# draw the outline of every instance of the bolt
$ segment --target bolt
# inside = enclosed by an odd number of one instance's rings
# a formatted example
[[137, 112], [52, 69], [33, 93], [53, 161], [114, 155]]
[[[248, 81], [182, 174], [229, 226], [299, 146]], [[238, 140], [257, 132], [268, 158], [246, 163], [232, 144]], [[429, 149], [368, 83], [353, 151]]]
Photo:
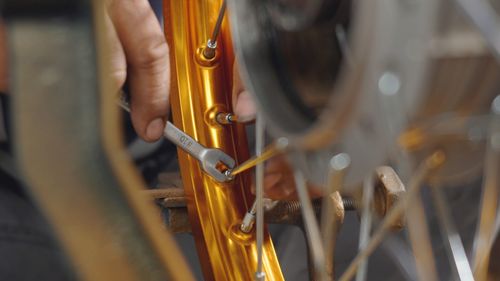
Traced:
[[344, 206], [344, 210], [347, 211], [354, 211], [358, 209], [358, 203], [354, 198], [348, 197], [342, 197], [342, 201]]

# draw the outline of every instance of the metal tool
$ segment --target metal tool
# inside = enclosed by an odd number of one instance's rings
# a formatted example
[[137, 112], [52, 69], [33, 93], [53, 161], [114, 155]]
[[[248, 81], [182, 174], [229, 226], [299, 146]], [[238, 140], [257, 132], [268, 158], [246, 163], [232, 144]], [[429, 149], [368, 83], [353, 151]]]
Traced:
[[245, 215], [241, 225], [240, 226], [240, 230], [245, 233], [250, 233], [250, 232], [253, 228], [253, 226], [255, 222], [255, 218], [257, 206], [257, 202], [255, 200], [251, 208], [252, 209], [249, 209]]
[[265, 148], [261, 155], [257, 155], [249, 159], [235, 168], [228, 171], [227, 176], [233, 177], [249, 169], [254, 167], [259, 164], [270, 159], [278, 154], [285, 152], [289, 145], [288, 139], [283, 137], [278, 139], [274, 142]]
[[217, 38], [221, 28], [223, 19], [224, 19], [224, 15], [226, 10], [226, 1], [224, 0], [219, 11], [218, 17], [211, 36], [208, 40], [206, 46], [203, 51], [203, 55], [208, 59], [211, 59], [215, 57], [217, 45]]
[[[203, 170], [209, 175], [219, 182], [226, 182], [232, 180], [233, 178], [230, 174], [231, 169], [235, 168], [235, 160], [231, 157], [219, 149], [213, 148], [208, 148], [199, 143], [190, 136], [178, 128], [173, 124], [167, 120], [164, 132], [164, 137], [171, 141], [177, 146], [199, 161]], [[118, 102], [121, 107], [128, 112], [130, 112], [130, 106], [124, 94], [122, 93]]]
[[218, 181], [223, 182], [233, 179], [224, 172], [235, 167], [235, 163], [234, 159], [219, 149], [211, 148], [206, 148], [184, 132], [173, 125], [171, 122], [167, 121], [164, 132], [164, 136], [168, 139], [200, 162], [203, 170]]

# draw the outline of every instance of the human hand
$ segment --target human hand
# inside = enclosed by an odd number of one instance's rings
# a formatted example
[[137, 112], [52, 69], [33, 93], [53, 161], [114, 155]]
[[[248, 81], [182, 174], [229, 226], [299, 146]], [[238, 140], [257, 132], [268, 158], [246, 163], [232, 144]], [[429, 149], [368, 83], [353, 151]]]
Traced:
[[[279, 155], [267, 161], [265, 165], [263, 188], [265, 197], [276, 200], [290, 200], [297, 199], [298, 195], [295, 186], [294, 174], [292, 169], [285, 156]], [[233, 68], [233, 86], [232, 99], [233, 113], [237, 116], [239, 121], [246, 122], [256, 118], [256, 107], [251, 95], [243, 86], [238, 70], [238, 66], [236, 62]], [[313, 185], [309, 183], [308, 188], [311, 197], [321, 197], [321, 187]], [[255, 186], [252, 186], [252, 192], [255, 193]]]
[[[106, 13], [105, 17], [107, 37], [111, 48], [110, 57], [106, 58], [111, 66], [111, 72], [104, 78], [114, 80], [116, 92], [122, 87], [126, 79], [129, 78], [131, 94], [131, 117], [134, 128], [139, 136], [143, 139], [150, 142], [158, 140], [162, 136], [168, 111], [168, 103], [170, 80], [169, 49], [156, 16], [147, 0], [122, 1], [118, 0], [106, 0]], [[7, 74], [4, 29], [0, 20], [0, 92], [7, 92]]]
[[[275, 200], [293, 200], [298, 198], [295, 181], [294, 172], [284, 155], [279, 155], [267, 161], [265, 165], [263, 189], [264, 189], [264, 197]], [[309, 194], [313, 199], [321, 196], [321, 187], [308, 183], [307, 186]], [[255, 193], [255, 187], [252, 185], [252, 192]]]
[[112, 70], [106, 78], [114, 80], [116, 92], [121, 88], [127, 78], [130, 86], [131, 104], [131, 117], [134, 128], [138, 135], [146, 141], [152, 142], [157, 140], [162, 136], [168, 114], [170, 78], [169, 49], [159, 23], [148, 1], [144, 0], [123, 1], [119, 0], [106, 0], [106, 7], [107, 13], [105, 17], [107, 35], [111, 49], [110, 56], [107, 60]]

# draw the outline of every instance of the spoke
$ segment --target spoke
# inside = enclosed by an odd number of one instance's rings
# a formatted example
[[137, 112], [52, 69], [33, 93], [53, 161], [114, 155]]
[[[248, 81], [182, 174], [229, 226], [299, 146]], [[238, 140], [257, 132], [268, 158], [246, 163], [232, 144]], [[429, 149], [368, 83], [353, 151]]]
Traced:
[[449, 206], [444, 197], [442, 190], [438, 187], [432, 187], [432, 194], [437, 211], [438, 219], [440, 223], [440, 227], [443, 238], [447, 243], [445, 243], [446, 248], [449, 258], [453, 259], [452, 266], [457, 280], [466, 281], [473, 281], [474, 279], [470, 265], [461, 239], [451, 218], [451, 215], [449, 211]]
[[357, 268], [378, 246], [382, 241], [394, 222], [400, 219], [406, 209], [414, 202], [413, 198], [420, 193], [422, 183], [430, 172], [439, 166], [444, 162], [445, 158], [444, 154], [439, 151], [433, 154], [424, 161], [417, 169], [414, 175], [408, 185], [408, 192], [395, 204], [393, 208], [386, 216], [379, 227], [376, 230], [365, 248], [361, 252], [360, 251], [339, 280], [342, 281], [346, 281], [351, 280], [356, 272]]
[[302, 213], [304, 224], [313, 261], [315, 276], [310, 279], [325, 281], [329, 280], [325, 265], [325, 256], [321, 241], [321, 235], [320, 235], [318, 223], [315, 216], [307, 188], [306, 181], [301, 171], [297, 170], [294, 173], [299, 200], [302, 206]]
[[409, 244], [405, 240], [398, 236], [388, 233], [387, 237], [388, 239], [384, 240], [381, 245], [381, 248], [390, 256], [396, 267], [402, 274], [402, 279], [410, 281], [417, 280], [417, 273], [414, 261], [414, 256]]
[[326, 190], [325, 190], [322, 202], [321, 225], [321, 231], [323, 238], [323, 246], [325, 250], [325, 264], [327, 273], [332, 280], [334, 275], [333, 261], [337, 230], [337, 225], [336, 216], [332, 215], [335, 213], [335, 207], [332, 200], [333, 196], [340, 196], [339, 193], [342, 188], [345, 174], [350, 164], [350, 159], [349, 155], [342, 153], [333, 157], [330, 162], [330, 169], [327, 186]]
[[227, 1], [223, 0], [221, 7], [219, 11], [217, 20], [215, 25], [211, 36], [209, 40], [210, 41], [214, 43], [216, 42], [219, 32], [220, 34], [220, 29], [222, 25], [222, 21], [223, 21], [226, 9], [226, 2]]
[[414, 194], [412, 201], [407, 210], [407, 222], [408, 230], [413, 252], [414, 253], [417, 270], [420, 280], [437, 281], [438, 279], [435, 262], [426, 218], [422, 198], [420, 192]]
[[495, 225], [495, 229], [492, 241], [492, 245], [499, 236], [500, 234], [500, 207], [497, 212]]
[[345, 60], [346, 61], [346, 65], [351, 68], [354, 67], [354, 61], [352, 52], [349, 46], [349, 41], [348, 43], [346, 32], [343, 26], [339, 24], [338, 23], [335, 27], [335, 32], [337, 40], [339, 44], [340, 49], [342, 56]]
[[[362, 209], [362, 214], [360, 228], [359, 247], [359, 251], [363, 251], [367, 244], [370, 238], [370, 234], [372, 222], [372, 212], [371, 203], [373, 198], [374, 186], [373, 179], [373, 175], [371, 175], [367, 178], [366, 178], [363, 184]], [[368, 261], [368, 257], [365, 260], [361, 262], [358, 268], [356, 276], [356, 281], [362, 281], [366, 280], [367, 269]]]
[[495, 10], [487, 0], [455, 0], [469, 18], [482, 34], [486, 42], [490, 48], [493, 54], [497, 60], [500, 60], [500, 33], [497, 31], [500, 30], [500, 23], [498, 19], [498, 15], [496, 14]]
[[268, 160], [281, 153], [285, 152], [288, 147], [288, 139], [282, 137], [278, 139], [274, 142], [265, 148], [261, 155], [257, 155], [249, 159], [236, 167], [230, 172], [230, 176], [233, 177], [249, 169], [254, 167], [258, 164], [262, 163]]
[[[265, 280], [265, 274], [263, 270], [263, 264], [262, 259], [263, 249], [264, 221], [263, 198], [263, 190], [264, 170], [264, 166], [262, 162], [256, 166], [256, 199], [255, 203], [256, 209], [256, 231], [257, 253], [257, 270], [255, 276], [255, 281], [261, 281]], [[265, 126], [264, 121], [261, 115], [258, 115], [256, 119], [256, 155], [261, 156], [264, 145], [264, 132]]]
[[499, 175], [500, 163], [500, 96], [496, 96], [492, 106], [492, 118], [486, 153], [481, 204], [481, 209], [479, 214], [480, 218], [474, 242], [474, 258], [473, 262], [474, 276], [477, 280], [484, 280], [486, 279], [490, 250], [493, 242], [495, 227], [495, 219], [497, 212], [498, 200], [500, 185]]
[[215, 51], [217, 47], [217, 38], [221, 28], [225, 13], [226, 7], [226, 2], [227, 1], [223, 0], [221, 7], [219, 11], [217, 20], [211, 35], [207, 42], [206, 47], [203, 51], [203, 55], [208, 59], [211, 59], [215, 57]]

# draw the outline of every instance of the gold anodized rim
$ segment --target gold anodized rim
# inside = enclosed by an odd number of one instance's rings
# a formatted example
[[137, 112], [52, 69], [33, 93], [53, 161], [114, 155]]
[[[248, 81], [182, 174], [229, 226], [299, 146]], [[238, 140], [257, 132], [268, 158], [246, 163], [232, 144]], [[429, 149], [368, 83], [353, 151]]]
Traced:
[[[172, 0], [164, 2], [165, 34], [170, 47], [172, 78], [172, 84], [170, 97], [174, 124], [206, 147], [217, 147], [235, 158], [238, 164], [249, 158], [247, 141], [243, 125], [220, 125], [213, 121], [214, 112], [228, 112], [231, 108], [231, 94], [232, 68], [234, 60], [227, 19], [224, 22], [218, 42], [217, 54], [212, 60], [205, 60], [200, 55], [200, 48], [206, 43], [217, 17], [222, 1], [193, 1]], [[253, 197], [250, 193], [251, 179], [248, 174], [239, 175], [234, 181], [227, 183], [216, 182], [201, 170], [198, 162], [179, 149], [178, 155], [191, 225], [203, 271], [206, 280], [253, 280], [257, 266], [257, 248], [254, 235], [241, 235], [237, 226], [241, 221]], [[267, 280], [284, 280], [272, 242], [266, 229], [263, 251], [263, 262]]]

